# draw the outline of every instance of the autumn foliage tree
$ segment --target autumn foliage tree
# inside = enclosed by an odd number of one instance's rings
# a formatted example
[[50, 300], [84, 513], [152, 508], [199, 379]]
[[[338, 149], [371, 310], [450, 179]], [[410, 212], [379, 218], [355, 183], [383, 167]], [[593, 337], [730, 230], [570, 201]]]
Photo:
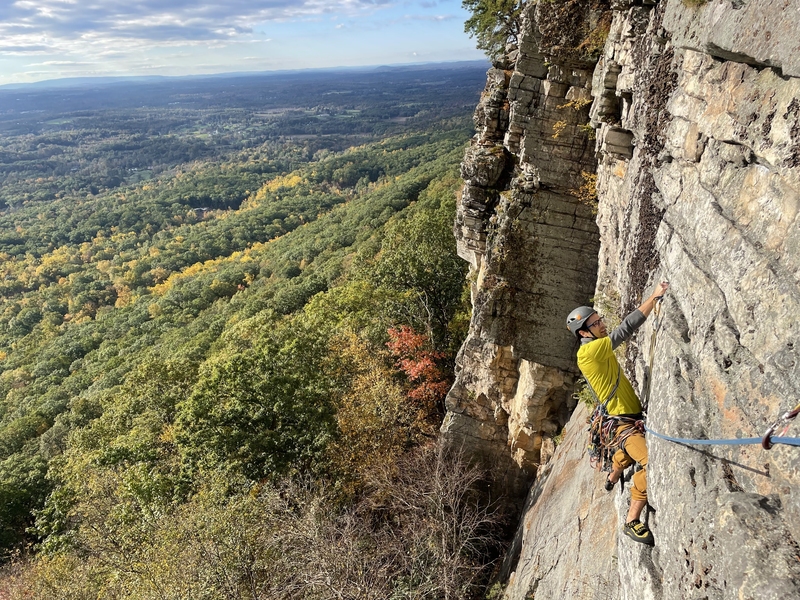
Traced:
[[398, 456], [420, 441], [413, 412], [409, 410], [402, 386], [396, 379], [394, 370], [385, 358], [388, 351], [378, 352], [369, 344], [351, 332], [345, 332], [332, 341], [332, 350], [336, 357], [335, 371], [338, 377], [347, 382], [339, 394], [335, 394], [336, 418], [339, 434], [330, 447], [331, 462], [339, 472], [349, 473], [351, 477], [361, 478], [363, 474], [379, 465], [395, 461]]
[[396, 312], [398, 317], [395, 323], [404, 323], [417, 329], [424, 328], [434, 348], [438, 350], [457, 348], [464, 333], [454, 326], [458, 314], [464, 310], [463, 293], [465, 285], [466, 263], [457, 256], [452, 227], [455, 199], [446, 193], [456, 185], [456, 179], [445, 178], [440, 182], [433, 183], [419, 201], [429, 206], [418, 210], [406, 219], [397, 219], [388, 226], [381, 244], [380, 252], [370, 266], [370, 280], [376, 285], [400, 295], [405, 300], [397, 303]]
[[418, 420], [425, 421], [437, 426], [444, 413], [444, 400], [452, 382], [451, 378], [440, 364], [447, 358], [445, 353], [430, 349], [430, 342], [427, 336], [416, 332], [407, 325], [388, 330], [390, 340], [387, 345], [391, 353], [396, 359], [396, 365], [407, 376], [409, 384], [407, 396], [412, 402], [418, 412]]

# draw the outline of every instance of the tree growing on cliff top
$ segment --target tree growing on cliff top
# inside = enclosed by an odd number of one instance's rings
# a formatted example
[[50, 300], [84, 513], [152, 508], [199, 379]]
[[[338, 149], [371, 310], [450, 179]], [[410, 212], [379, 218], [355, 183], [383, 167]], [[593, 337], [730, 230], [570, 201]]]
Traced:
[[516, 44], [519, 36], [521, 23], [521, 16], [524, 0], [462, 0], [462, 7], [473, 14], [465, 23], [465, 32], [476, 39], [478, 48], [484, 50], [491, 59], [499, 58], [505, 52], [505, 48], [508, 43]]

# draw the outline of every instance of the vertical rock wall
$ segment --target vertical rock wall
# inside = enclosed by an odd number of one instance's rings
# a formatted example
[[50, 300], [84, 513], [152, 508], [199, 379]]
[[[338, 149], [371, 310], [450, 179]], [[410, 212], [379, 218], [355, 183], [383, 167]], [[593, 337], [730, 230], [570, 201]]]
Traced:
[[[537, 34], [524, 36], [511, 64], [500, 64], [489, 71], [487, 87], [474, 117], [478, 132], [465, 156], [462, 171], [465, 183], [458, 209], [455, 231], [460, 255], [470, 262], [473, 285], [473, 317], [469, 334], [457, 360], [457, 380], [447, 399], [448, 414], [442, 429], [445, 436], [507, 470], [510, 489], [523, 494], [543, 456], [553, 451], [552, 439], [565, 424], [575, 404], [571, 399], [575, 369], [573, 362], [574, 342], [565, 332], [563, 320], [564, 307], [585, 303], [595, 285], [599, 241], [593, 206], [580, 200], [580, 191], [596, 168], [591, 128], [587, 127], [593, 62], [569, 57], [546, 57], [540, 50], [537, 4], [529, 2], [525, 17], [529, 31]], [[596, 18], [587, 10], [581, 13], [582, 20]]]
[[[800, 402], [800, 372], [796, 347], [800, 322], [800, 0], [614, 0], [610, 34], [595, 69], [574, 43], [552, 43], [553, 26], [568, 8], [588, 32], [603, 18], [603, 3], [585, 3], [579, 11], [570, 0], [528, 1], [526, 27], [513, 68], [497, 73], [493, 127], [484, 126], [464, 161], [465, 187], [456, 231], [462, 256], [470, 260], [475, 275], [473, 328], [460, 357], [458, 379], [451, 395], [444, 433], [493, 457], [525, 481], [547, 457], [548, 439], [572, 410], [573, 342], [562, 327], [565, 313], [593, 297], [603, 312], [623, 316], [660, 280], [671, 281], [655, 357], [648, 425], [658, 432], [686, 438], [758, 437], [781, 413]], [[800, 598], [800, 449], [790, 447], [730, 446], [690, 447], [648, 437], [650, 509], [645, 516], [657, 539], [652, 549], [616, 535], [627, 508], [629, 490], [601, 491], [603, 476], [591, 471], [583, 454], [586, 414], [578, 410], [553, 457], [539, 472], [531, 488], [514, 550], [508, 559], [506, 598]], [[625, 349], [625, 367], [635, 386], [643, 384], [652, 322], [648, 322]], [[597, 170], [598, 213], [578, 199], [585, 171]], [[497, 160], [496, 179], [483, 178], [474, 158], [487, 149]], [[593, 102], [576, 110], [569, 100], [589, 93]], [[597, 132], [589, 143], [586, 124]], [[478, 109], [479, 121], [492, 112]], [[800, 435], [800, 422], [788, 434]]]

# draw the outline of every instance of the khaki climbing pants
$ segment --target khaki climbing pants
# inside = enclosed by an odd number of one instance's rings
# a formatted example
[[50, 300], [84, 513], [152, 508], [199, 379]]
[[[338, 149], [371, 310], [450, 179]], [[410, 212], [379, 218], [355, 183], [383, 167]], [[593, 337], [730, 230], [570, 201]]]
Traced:
[[644, 435], [638, 432], [633, 434], [624, 441], [624, 449], [617, 450], [613, 457], [613, 464], [615, 469], [624, 469], [629, 467], [635, 462], [639, 463], [643, 468], [634, 474], [632, 482], [631, 496], [633, 500], [647, 500], [646, 468], [648, 461], [648, 454]]

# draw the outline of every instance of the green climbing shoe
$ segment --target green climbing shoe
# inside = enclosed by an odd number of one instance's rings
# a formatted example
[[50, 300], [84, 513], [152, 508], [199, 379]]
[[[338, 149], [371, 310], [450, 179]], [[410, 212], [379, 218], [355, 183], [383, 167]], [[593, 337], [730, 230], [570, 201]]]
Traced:
[[642, 523], [637, 519], [626, 524], [623, 529], [625, 535], [635, 541], [641, 543], [649, 545], [654, 545], [654, 538], [651, 531]]

